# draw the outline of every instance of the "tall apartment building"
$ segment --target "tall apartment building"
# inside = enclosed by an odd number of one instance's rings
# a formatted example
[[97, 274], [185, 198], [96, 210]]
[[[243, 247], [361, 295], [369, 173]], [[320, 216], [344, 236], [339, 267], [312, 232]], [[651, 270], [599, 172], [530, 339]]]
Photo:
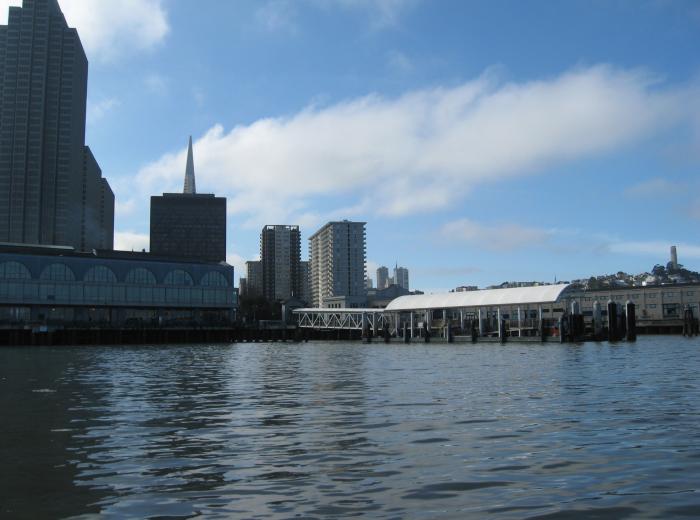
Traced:
[[300, 271], [301, 241], [299, 227], [286, 225], [267, 225], [261, 230], [260, 249], [262, 268], [262, 292], [264, 297], [270, 301], [280, 301], [295, 297], [300, 298], [302, 290]]
[[150, 231], [150, 253], [167, 257], [192, 259], [210, 262], [221, 262], [226, 260], [226, 198], [208, 194], [196, 194], [192, 144], [191, 136], [189, 141], [183, 193], [165, 193], [161, 196], [151, 196]]
[[387, 288], [389, 284], [389, 272], [387, 266], [380, 266], [376, 271], [376, 278], [377, 284], [376, 286], [379, 290]]
[[410, 290], [409, 285], [409, 274], [408, 269], [404, 267], [399, 267], [398, 265], [394, 268], [393, 275], [393, 283], [407, 290]]
[[366, 275], [365, 263], [366, 259], [366, 249], [365, 222], [352, 222], [346, 220], [339, 222], [329, 222], [320, 229], [309, 238], [310, 254], [312, 303], [316, 307], [324, 307], [324, 300], [329, 298], [343, 296], [346, 302], [352, 302], [358, 305], [366, 298], [365, 281]]
[[7, 26], [0, 26], [0, 241], [29, 244], [64, 245], [78, 249], [111, 248], [109, 238], [114, 232], [101, 227], [109, 224], [115, 205], [108, 200], [102, 201], [100, 184], [106, 184], [94, 158], [85, 145], [85, 128], [88, 64], [77, 30], [69, 28], [56, 0], [24, 0], [22, 7], [9, 7]]
[[262, 261], [246, 261], [246, 296], [251, 297], [257, 297], [262, 295], [263, 285], [262, 265]]

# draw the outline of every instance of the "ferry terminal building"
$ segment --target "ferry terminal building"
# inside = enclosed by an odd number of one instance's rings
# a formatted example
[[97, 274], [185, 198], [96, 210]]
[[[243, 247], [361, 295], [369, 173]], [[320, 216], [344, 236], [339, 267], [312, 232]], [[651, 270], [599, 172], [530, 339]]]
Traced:
[[13, 327], [35, 325], [108, 326], [159, 326], [228, 325], [233, 321], [237, 300], [233, 285], [234, 267], [224, 262], [211, 262], [160, 257], [149, 253], [100, 250], [89, 252], [77, 252], [72, 247], [28, 245], [0, 243], [0, 327]]

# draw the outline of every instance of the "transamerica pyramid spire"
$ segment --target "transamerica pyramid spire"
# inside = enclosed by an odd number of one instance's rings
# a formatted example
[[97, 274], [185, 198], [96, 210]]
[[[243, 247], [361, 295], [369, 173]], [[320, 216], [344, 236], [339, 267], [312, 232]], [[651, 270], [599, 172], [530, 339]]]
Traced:
[[189, 138], [187, 159], [183, 193], [186, 194], [196, 194], [194, 167], [193, 157], [192, 140], [191, 135]]

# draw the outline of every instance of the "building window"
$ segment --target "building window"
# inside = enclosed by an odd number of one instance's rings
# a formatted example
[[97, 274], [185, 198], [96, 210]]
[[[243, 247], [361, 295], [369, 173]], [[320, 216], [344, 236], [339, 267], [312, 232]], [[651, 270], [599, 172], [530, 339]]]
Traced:
[[225, 277], [221, 273], [214, 271], [210, 271], [205, 274], [202, 278], [200, 284], [201, 286], [220, 287], [228, 287], [228, 283]]
[[6, 262], [0, 263], [0, 279], [31, 279], [31, 275], [28, 269], [22, 264], [18, 262], [12, 261], [8, 261]]
[[652, 309], [654, 309], [658, 306], [655, 304], [649, 304], [648, 303], [647, 308]]
[[105, 266], [95, 266], [88, 270], [84, 277], [84, 282], [99, 282], [116, 283], [117, 281], [116, 276], [112, 270]]
[[647, 298], [651, 299], [655, 299], [657, 297], [657, 293], [651, 293], [653, 294], [649, 294], [648, 293]]
[[68, 281], [75, 281], [75, 276], [72, 270], [64, 264], [60, 263], [56, 263], [48, 266], [43, 270], [40, 276], [40, 280], [61, 281], [65, 282]]
[[663, 317], [666, 318], [678, 317], [680, 314], [680, 304], [663, 304]]
[[692, 296], [694, 295], [694, 291], [687, 291], [686, 294], [688, 296]]
[[193, 280], [189, 273], [183, 270], [178, 269], [169, 272], [166, 276], [164, 280], [164, 284], [169, 285], [190, 286], [194, 285]]
[[677, 294], [674, 292], [665, 292], [663, 293], [664, 297], [671, 298], [675, 296]]
[[124, 281], [128, 284], [141, 285], [146, 284], [151, 285], [155, 285], [156, 281], [155, 277], [152, 272], [147, 269], [143, 268], [137, 268], [130, 270]]

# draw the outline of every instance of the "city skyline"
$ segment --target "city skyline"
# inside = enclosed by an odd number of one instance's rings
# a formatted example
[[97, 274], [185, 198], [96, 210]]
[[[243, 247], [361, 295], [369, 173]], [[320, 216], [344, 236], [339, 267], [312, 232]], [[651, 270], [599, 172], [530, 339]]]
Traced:
[[130, 3], [125, 10], [116, 2], [94, 2], [88, 14], [82, 2], [60, 1], [69, 25], [79, 29], [90, 63], [87, 139], [117, 196], [115, 245], [126, 249], [148, 247], [148, 197], [166, 191], [181, 191], [186, 149], [182, 136], [193, 134], [200, 190], [229, 197], [227, 257], [243, 275], [242, 263], [257, 257], [259, 227], [273, 221], [301, 227], [302, 243], [327, 220], [367, 220], [367, 272], [397, 256], [410, 270], [412, 287], [432, 291], [466, 285], [486, 286], [511, 279], [553, 281], [618, 271], [641, 272], [667, 259], [669, 246], [676, 244], [680, 263], [697, 270], [700, 263], [700, 246], [695, 229], [700, 220], [697, 173], [700, 160], [697, 126], [698, 63], [692, 51], [700, 46], [700, 22], [692, 2], [600, 6], [595, 12], [579, 1], [553, 10], [549, 4], [511, 5], [507, 14], [483, 5], [450, 4], [439, 9], [427, 2], [331, 2], [322, 8], [312, 3], [240, 2], [204, 9], [186, 1]]

